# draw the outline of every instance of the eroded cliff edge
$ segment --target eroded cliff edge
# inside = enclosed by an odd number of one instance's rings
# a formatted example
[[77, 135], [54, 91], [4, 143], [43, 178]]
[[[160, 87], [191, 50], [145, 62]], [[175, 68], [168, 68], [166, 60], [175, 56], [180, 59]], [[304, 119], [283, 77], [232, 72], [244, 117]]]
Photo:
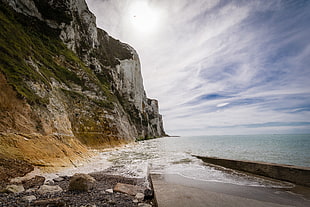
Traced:
[[5, 157], [23, 159], [38, 165], [47, 165], [55, 163], [55, 159], [64, 165], [74, 157], [78, 157], [87, 151], [85, 147], [96, 147], [113, 146], [139, 139], [165, 136], [161, 115], [159, 114], [157, 100], [147, 98], [145, 94], [138, 55], [133, 48], [111, 37], [104, 31], [96, 27], [95, 17], [89, 10], [84, 0], [1, 0], [0, 23], [0, 127], [0, 157]]

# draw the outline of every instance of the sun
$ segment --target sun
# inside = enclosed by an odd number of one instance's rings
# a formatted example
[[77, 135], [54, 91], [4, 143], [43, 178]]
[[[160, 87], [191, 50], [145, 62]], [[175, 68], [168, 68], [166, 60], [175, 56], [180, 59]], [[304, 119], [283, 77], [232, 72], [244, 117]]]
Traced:
[[131, 23], [136, 32], [144, 34], [149, 34], [153, 33], [158, 29], [160, 22], [160, 12], [157, 8], [153, 6], [147, 1], [143, 0], [139, 0], [132, 3], [130, 7], [129, 12]]

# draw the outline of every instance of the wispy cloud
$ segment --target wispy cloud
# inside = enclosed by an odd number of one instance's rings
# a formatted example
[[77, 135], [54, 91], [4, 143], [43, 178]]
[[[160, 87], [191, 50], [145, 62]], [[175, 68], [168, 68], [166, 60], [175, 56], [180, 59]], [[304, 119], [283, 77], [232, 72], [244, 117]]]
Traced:
[[234, 134], [257, 133], [310, 133], [310, 38], [310, 1], [258, 1], [228, 1], [218, 0], [210, 1], [196, 0], [192, 1], [186, 0], [157, 1], [145, 0], [160, 13], [160, 25], [151, 35], [140, 34], [131, 27], [128, 9], [134, 0], [87, 0], [90, 8], [97, 16], [97, 24], [115, 37], [130, 44], [137, 49], [141, 60], [145, 86], [148, 95], [159, 100], [167, 132], [171, 134]]

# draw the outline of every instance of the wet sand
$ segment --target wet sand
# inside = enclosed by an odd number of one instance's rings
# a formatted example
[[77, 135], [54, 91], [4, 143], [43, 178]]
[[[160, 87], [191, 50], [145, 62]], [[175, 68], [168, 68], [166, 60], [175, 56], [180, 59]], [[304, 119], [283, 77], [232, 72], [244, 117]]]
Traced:
[[157, 175], [153, 174], [151, 176], [153, 183], [155, 194], [159, 207], [174, 206], [249, 206], [253, 207], [268, 206], [274, 207], [293, 206], [303, 207], [310, 206], [310, 188], [299, 186], [290, 189], [242, 186], [238, 185], [214, 182], [195, 180], [183, 177], [179, 175]]

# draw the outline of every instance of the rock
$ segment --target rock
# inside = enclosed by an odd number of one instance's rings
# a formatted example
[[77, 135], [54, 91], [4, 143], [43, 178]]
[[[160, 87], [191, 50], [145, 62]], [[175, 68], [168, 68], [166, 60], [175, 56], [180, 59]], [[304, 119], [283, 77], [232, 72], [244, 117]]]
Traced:
[[145, 203], [140, 203], [139, 202], [138, 207], [152, 207], [152, 205]]
[[36, 189], [38, 188], [30, 188], [25, 191], [27, 193], [32, 193], [38, 190]]
[[[25, 176], [28, 173], [34, 170], [34, 167], [27, 162], [25, 161], [15, 159], [11, 159], [5, 158], [7, 159], [1, 158], [0, 159], [0, 181], [8, 182], [14, 178], [19, 177]], [[2, 85], [3, 83], [3, 78], [2, 80], [0, 76], [0, 81]], [[2, 143], [3, 139], [1, 138], [0, 146]], [[2, 121], [4, 121], [2, 118], [4, 117], [1, 117]], [[2, 147], [5, 146], [7, 145], [2, 145]], [[10, 92], [8, 91], [8, 93], [12, 93]], [[0, 112], [2, 112], [1, 109]]]
[[37, 18], [42, 19], [41, 15], [36, 7], [34, 2], [32, 1], [26, 0], [22, 2], [20, 1], [12, 1], [4, 0], [8, 2], [10, 6], [11, 6], [17, 11], [24, 14], [32, 16], [36, 16]]
[[62, 177], [56, 177], [58, 178], [54, 178], [53, 181], [56, 182], [60, 182], [64, 180], [64, 178]]
[[76, 174], [72, 176], [69, 183], [69, 191], [87, 191], [93, 188], [96, 181], [93, 177], [87, 174]]
[[34, 176], [36, 177], [31, 178], [33, 179], [25, 180], [22, 182], [24, 187], [27, 189], [32, 188], [43, 185], [45, 180], [45, 177], [41, 176]]
[[135, 200], [134, 198], [133, 203], [138, 203], [139, 202], [136, 198]]
[[137, 199], [140, 201], [144, 200], [145, 195], [142, 193], [137, 193], [135, 197]]
[[33, 202], [32, 201], [37, 199], [36, 196], [32, 195], [28, 196], [25, 196], [21, 198], [24, 200], [29, 202]]
[[104, 190], [109, 193], [113, 193], [113, 189], [106, 189], [108, 190]]
[[66, 203], [62, 200], [63, 199], [59, 197], [57, 198], [53, 198], [49, 199], [39, 200], [33, 202], [33, 206], [44, 206], [48, 207], [50, 206], [57, 207], [61, 207], [66, 206]]
[[24, 189], [23, 185], [8, 185], [7, 187], [6, 185], [5, 192], [10, 193], [20, 193], [26, 190]]
[[116, 204], [115, 200], [112, 200], [112, 199], [107, 202], [111, 205], [115, 205]]
[[150, 200], [154, 198], [154, 191], [150, 189], [145, 189], [144, 193], [145, 197], [143, 197], [147, 200]]
[[54, 181], [52, 180], [46, 180], [44, 184], [47, 185], [53, 185], [54, 183]]
[[62, 192], [64, 190], [59, 186], [57, 185], [53, 186], [47, 185], [43, 185], [36, 191], [41, 194], [52, 193]]
[[127, 184], [121, 183], [117, 183], [114, 187], [113, 191], [118, 192], [124, 193], [127, 194], [134, 196], [138, 193], [143, 191], [143, 188], [139, 186]]
[[63, 175], [64, 176], [59, 176], [59, 177], [64, 179], [65, 180], [69, 180], [71, 178], [69, 176]]
[[94, 204], [88, 204], [80, 206], [81, 207], [96, 207], [96, 205]]

